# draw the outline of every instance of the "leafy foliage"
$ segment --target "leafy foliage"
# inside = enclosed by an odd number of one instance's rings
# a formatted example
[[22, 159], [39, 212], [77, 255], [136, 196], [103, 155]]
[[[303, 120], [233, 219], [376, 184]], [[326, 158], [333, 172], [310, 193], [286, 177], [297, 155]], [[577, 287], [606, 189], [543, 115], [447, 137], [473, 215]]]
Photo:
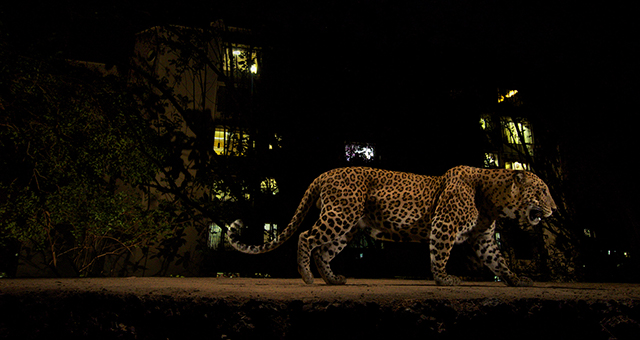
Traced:
[[[276, 138], [272, 129], [257, 118], [260, 107], [253, 80], [248, 79], [248, 71], [244, 72], [225, 66], [225, 60], [233, 59], [232, 48], [221, 40], [224, 30], [221, 23], [203, 29], [174, 26], [155, 27], [136, 36], [141, 50], [131, 64], [134, 82], [149, 90], [140, 92], [139, 100], [145, 109], [158, 136], [160, 145], [168, 152], [156, 161], [161, 165], [160, 174], [151, 185], [152, 190], [162, 194], [175, 209], [177, 225], [195, 227], [200, 234], [206, 232], [212, 221], [221, 226], [232, 221], [251, 205], [249, 197], [257, 198], [265, 172], [265, 159], [259, 159], [256, 144], [266, 145], [274, 141], [261, 142], [260, 138]], [[161, 251], [158, 255], [166, 259], [177, 259], [177, 250], [183, 244], [176, 240], [167, 239], [161, 245]], [[225, 137], [225, 151], [219, 154], [213, 149], [215, 128], [225, 127], [228, 133]], [[187, 264], [183, 257], [176, 261]]]
[[153, 200], [144, 184], [151, 182], [158, 171], [158, 165], [151, 160], [164, 157], [161, 149], [155, 147], [154, 135], [139, 109], [138, 103], [128, 90], [126, 82], [114, 76], [104, 76], [81, 66], [72, 66], [69, 62], [47, 58], [37, 58], [21, 55], [4, 46], [0, 51], [0, 160], [2, 169], [0, 180], [0, 236], [16, 239], [42, 253], [53, 271], [57, 272], [59, 261], [63, 258], [70, 262], [77, 275], [97, 275], [102, 273], [101, 261], [108, 256], [122, 254], [154, 240], [168, 228], [169, 216], [161, 209], [152, 209], [147, 203]]
[[[484, 117], [482, 129], [485, 134], [485, 148], [492, 151], [499, 150], [503, 155], [508, 154], [508, 159], [526, 165], [527, 169], [537, 174], [548, 186], [558, 207], [551, 217], [529, 231], [536, 241], [521, 248], [531, 248], [532, 252], [522, 264], [517, 263], [515, 252], [508, 242], [517, 243], [518, 235], [507, 235], [513, 228], [505, 221], [499, 222], [499, 228], [506, 240], [503, 251], [514, 267], [518, 266], [520, 271], [531, 273], [530, 276], [538, 275], [542, 279], [563, 281], [574, 280], [578, 275], [576, 264], [578, 254], [580, 226], [576, 226], [574, 213], [571, 208], [571, 202], [566, 196], [569, 184], [566, 180], [566, 174], [563, 165], [562, 153], [558, 145], [557, 137], [550, 133], [548, 123], [535, 117], [541, 116], [534, 106], [524, 102], [516, 91], [505, 92], [503, 96], [498, 90], [499, 101], [497, 106], [492, 107], [493, 114]], [[536, 139], [533, 140], [530, 128], [533, 123]]]

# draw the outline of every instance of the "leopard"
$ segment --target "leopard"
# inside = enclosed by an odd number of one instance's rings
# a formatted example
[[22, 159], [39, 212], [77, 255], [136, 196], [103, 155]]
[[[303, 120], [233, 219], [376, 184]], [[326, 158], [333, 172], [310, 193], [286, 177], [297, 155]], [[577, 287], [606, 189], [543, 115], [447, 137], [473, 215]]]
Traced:
[[310, 264], [312, 258], [324, 282], [329, 285], [343, 285], [347, 277], [333, 273], [330, 263], [348, 244], [357, 233], [362, 232], [377, 240], [399, 242], [419, 242], [428, 244], [432, 274], [436, 285], [453, 287], [462, 283], [461, 278], [447, 273], [446, 268], [453, 245], [468, 242], [482, 264], [489, 268], [507, 286], [525, 287], [534, 284], [532, 279], [514, 274], [501, 254], [495, 236], [497, 220], [504, 218], [516, 220], [522, 228], [527, 229], [539, 224], [543, 218], [549, 218], [557, 207], [545, 182], [532, 172], [522, 170], [478, 168], [463, 165], [451, 168], [439, 177], [365, 167], [346, 167], [329, 170], [313, 180], [304, 194], [289, 224], [274, 240], [260, 245], [251, 245], [241, 242], [242, 220], [238, 219], [227, 228], [226, 237], [233, 248], [246, 254], [259, 254], [271, 251], [281, 245], [296, 233], [314, 202], [320, 210], [319, 218], [310, 229], [300, 232], [298, 239], [297, 265], [299, 273], [306, 284], [315, 283]]

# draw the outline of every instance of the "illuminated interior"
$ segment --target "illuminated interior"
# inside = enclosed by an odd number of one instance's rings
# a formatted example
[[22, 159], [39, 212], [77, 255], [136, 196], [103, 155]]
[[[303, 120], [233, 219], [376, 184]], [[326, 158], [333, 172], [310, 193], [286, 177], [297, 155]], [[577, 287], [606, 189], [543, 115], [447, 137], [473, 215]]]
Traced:
[[264, 236], [263, 240], [265, 244], [266, 243], [276, 239], [277, 237], [277, 233], [278, 227], [277, 229], [277, 224], [271, 223], [265, 223], [264, 226]]
[[279, 189], [277, 185], [276, 180], [272, 178], [267, 178], [261, 182], [260, 186], [263, 193], [271, 193], [272, 195], [276, 195], [279, 191]]
[[523, 163], [515, 161], [511, 162], [505, 162], [505, 167], [506, 169], [517, 170], [525, 170], [529, 171], [531, 170], [529, 165], [527, 163]]
[[[209, 225], [209, 231], [208, 235], [207, 246], [211, 249], [215, 250], [224, 249], [227, 243], [227, 241], [223, 234], [223, 229], [216, 224], [217, 223], [213, 223]], [[224, 225], [227, 227], [228, 229], [228, 225]]]
[[487, 168], [499, 168], [500, 166], [498, 155], [495, 153], [485, 153], [484, 163], [484, 167]]
[[511, 118], [505, 117], [503, 120], [504, 135], [507, 140], [507, 143], [512, 144], [516, 144], [520, 145], [533, 143], [533, 138], [529, 123], [522, 119], [520, 122], [514, 122]]
[[239, 44], [233, 44], [227, 48], [227, 53], [224, 54], [224, 70], [229, 74], [236, 72], [258, 74], [259, 66], [258, 61], [259, 53], [259, 49], [257, 48]]
[[[534, 151], [533, 146], [534, 141], [533, 134], [530, 122], [526, 119], [521, 117], [498, 116], [494, 114], [481, 114], [479, 121], [480, 127], [486, 134], [488, 144], [490, 147], [484, 154], [484, 166], [487, 168], [502, 168], [518, 170], [531, 170], [530, 164], [523, 162], [525, 156], [533, 156]], [[516, 96], [519, 92], [515, 90], [502, 91], [498, 88], [498, 104], [512, 98], [508, 101], [517, 106], [521, 105], [520, 99]]]
[[244, 156], [245, 152], [243, 147], [243, 143], [249, 141], [249, 135], [246, 133], [238, 131], [232, 131], [223, 126], [216, 126], [214, 134], [214, 142], [213, 149], [218, 155], [233, 156]]
[[506, 95], [500, 95], [499, 93], [498, 102], [498, 103], [502, 102], [507, 98], [513, 97], [514, 95], [518, 93], [518, 91], [516, 90], [509, 90]]
[[365, 143], [349, 143], [345, 145], [345, 156], [347, 161], [354, 161], [358, 160], [366, 162], [374, 161], [375, 157], [375, 148], [373, 144]]

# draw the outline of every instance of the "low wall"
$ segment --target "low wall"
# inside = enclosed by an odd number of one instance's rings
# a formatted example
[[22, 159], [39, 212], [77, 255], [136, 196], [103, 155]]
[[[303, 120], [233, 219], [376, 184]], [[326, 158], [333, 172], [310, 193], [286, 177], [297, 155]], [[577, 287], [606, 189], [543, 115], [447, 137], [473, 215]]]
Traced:
[[53, 337], [105, 339], [185, 339], [190, 338], [233, 339], [456, 339], [464, 337], [473, 339], [541, 339], [640, 339], [640, 285], [626, 284], [568, 284], [538, 283], [528, 288], [511, 288], [498, 283], [468, 283], [455, 287], [436, 287], [432, 281], [351, 279], [346, 286], [304, 285], [300, 279], [190, 278], [124, 278], [116, 279], [0, 279], [0, 338], [23, 339], [49, 339]]

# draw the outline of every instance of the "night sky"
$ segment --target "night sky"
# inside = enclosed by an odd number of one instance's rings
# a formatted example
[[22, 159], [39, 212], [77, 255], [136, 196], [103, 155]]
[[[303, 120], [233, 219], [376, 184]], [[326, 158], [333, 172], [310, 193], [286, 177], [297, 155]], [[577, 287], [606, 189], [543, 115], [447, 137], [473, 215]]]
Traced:
[[[635, 216], [639, 202], [636, 159], [638, 143], [636, 129], [640, 41], [637, 37], [640, 27], [631, 7], [579, 2], [516, 5], [511, 1], [308, 1], [139, 1], [121, 0], [104, 2], [40, 0], [1, 5], [0, 21], [12, 42], [50, 52], [61, 52], [65, 57], [99, 61], [111, 64], [122, 63], [131, 53], [133, 33], [160, 24], [203, 26], [221, 17], [229, 26], [248, 27], [259, 33], [271, 48], [273, 59], [272, 70], [280, 76], [272, 98], [282, 104], [280, 123], [301, 127], [291, 138], [308, 138], [321, 155], [328, 142], [349, 139], [375, 142], [391, 148], [398, 162], [384, 163], [387, 168], [412, 171], [443, 169], [467, 161], [466, 145], [455, 145], [456, 131], [442, 129], [457, 120], [440, 112], [431, 111], [449, 89], [483, 88], [492, 91], [497, 87], [518, 89], [527, 96], [553, 131], [576, 174], [575, 182], [581, 193], [594, 199], [582, 208], [589, 216], [583, 216], [585, 223], [604, 225], [604, 230], [625, 231], [626, 247], [637, 247], [639, 225]], [[324, 170], [320, 157], [304, 170], [315, 175]], [[442, 152], [445, 145], [456, 152]]]

